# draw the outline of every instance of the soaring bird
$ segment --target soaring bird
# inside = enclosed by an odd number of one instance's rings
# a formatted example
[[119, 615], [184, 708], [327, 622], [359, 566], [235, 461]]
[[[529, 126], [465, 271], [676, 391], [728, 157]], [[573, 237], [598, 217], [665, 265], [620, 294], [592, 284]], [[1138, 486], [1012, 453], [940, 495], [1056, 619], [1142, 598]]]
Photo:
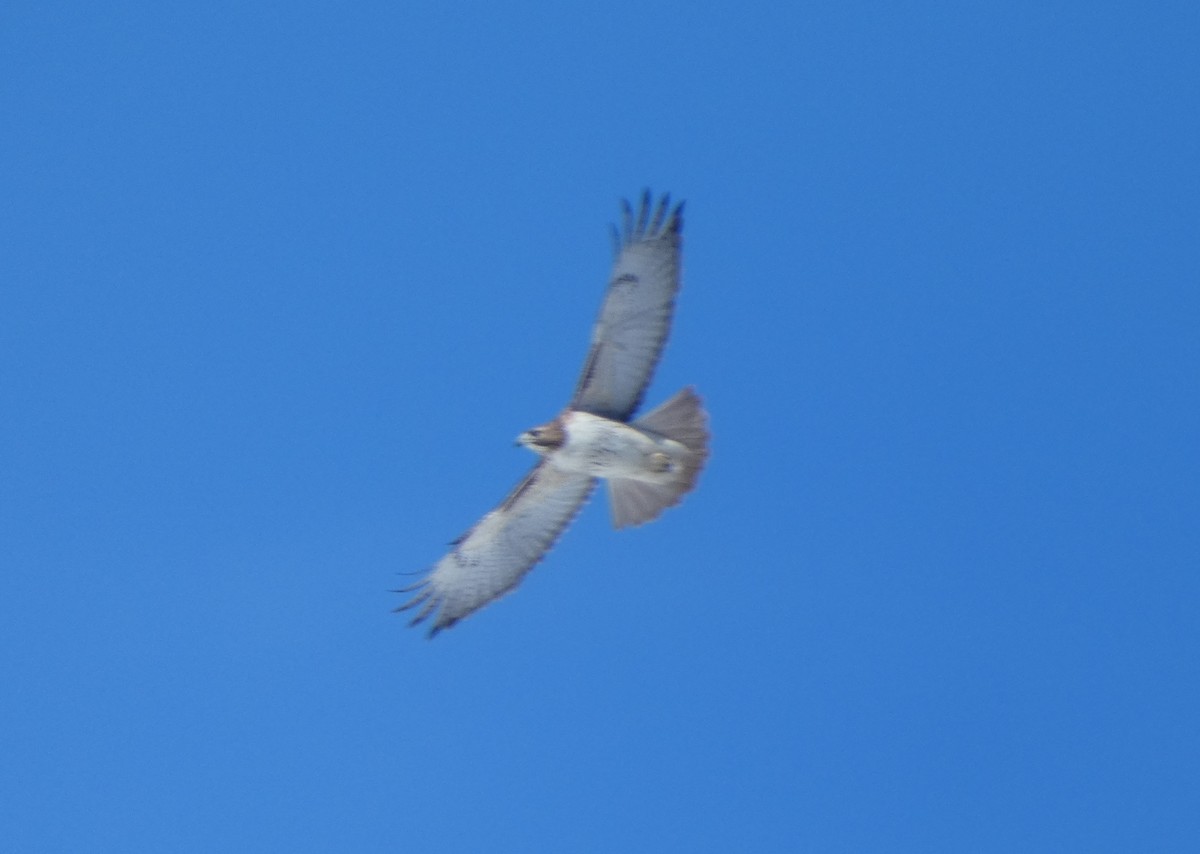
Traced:
[[430, 638], [513, 589], [547, 552], [579, 511], [600, 478], [607, 480], [614, 528], [650, 522], [692, 490], [708, 456], [709, 435], [706, 414], [695, 391], [688, 386], [652, 411], [634, 419], [666, 342], [679, 289], [683, 203], [672, 208], [666, 194], [655, 204], [646, 190], [636, 211], [623, 201], [621, 228], [612, 227], [615, 259], [582, 373], [569, 404], [555, 419], [521, 433], [517, 441], [541, 457], [532, 469], [500, 504], [454, 542], [451, 549], [420, 582], [398, 592], [414, 594], [396, 610], [417, 609], [411, 626], [431, 618]]

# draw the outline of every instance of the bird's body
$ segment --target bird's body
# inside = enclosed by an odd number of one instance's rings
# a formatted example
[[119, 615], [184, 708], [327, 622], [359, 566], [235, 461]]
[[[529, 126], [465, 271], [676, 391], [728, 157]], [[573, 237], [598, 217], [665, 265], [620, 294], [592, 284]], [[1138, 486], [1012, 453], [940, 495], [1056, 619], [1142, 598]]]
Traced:
[[[580, 411], [569, 411], [558, 419], [565, 439], [561, 444], [545, 454], [555, 467], [563, 471], [603, 478], [631, 478], [654, 483], [667, 482], [682, 465], [683, 459], [690, 451], [680, 442], [651, 434], [631, 425]], [[543, 452], [534, 441], [521, 442], [539, 452]]]
[[616, 234], [617, 257], [584, 368], [571, 403], [556, 419], [522, 433], [517, 442], [540, 454], [541, 460], [503, 502], [454, 543], [452, 549], [425, 579], [407, 590], [416, 594], [398, 609], [419, 608], [413, 624], [435, 615], [431, 636], [515, 587], [527, 572], [544, 556], [584, 503], [599, 478], [608, 482], [615, 528], [650, 522], [692, 489], [708, 455], [707, 416], [696, 393], [688, 387], [642, 417], [632, 421], [666, 341], [678, 288], [682, 204], [670, 212], [666, 196], [654, 208], [647, 192], [635, 217], [627, 203], [622, 232]]

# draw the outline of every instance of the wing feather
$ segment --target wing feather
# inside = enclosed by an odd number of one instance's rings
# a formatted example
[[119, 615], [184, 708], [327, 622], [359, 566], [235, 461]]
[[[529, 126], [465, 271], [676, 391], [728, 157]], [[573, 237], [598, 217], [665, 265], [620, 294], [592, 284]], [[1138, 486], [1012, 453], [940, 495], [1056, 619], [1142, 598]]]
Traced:
[[451, 550], [422, 581], [401, 591], [415, 594], [396, 611], [419, 608], [411, 624], [415, 625], [432, 616], [431, 637], [514, 588], [553, 545], [578, 512], [594, 486], [594, 479], [585, 475], [563, 472], [542, 459], [501, 504], [482, 518], [474, 527], [456, 541]]
[[636, 215], [627, 201], [623, 202], [621, 230], [612, 229], [617, 252], [605, 298], [593, 331], [592, 340], [570, 407], [616, 420], [628, 421], [640, 404], [666, 342], [680, 285], [680, 258], [683, 202], [671, 210], [669, 196], [664, 195], [655, 206], [648, 190], [643, 195]]

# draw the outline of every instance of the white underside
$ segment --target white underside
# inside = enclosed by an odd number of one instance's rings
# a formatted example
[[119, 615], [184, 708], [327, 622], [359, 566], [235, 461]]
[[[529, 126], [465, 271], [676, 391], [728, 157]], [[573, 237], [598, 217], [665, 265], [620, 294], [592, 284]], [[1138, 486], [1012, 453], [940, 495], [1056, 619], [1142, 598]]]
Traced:
[[629, 478], [652, 483], [668, 483], [675, 479], [688, 450], [679, 442], [644, 432], [628, 424], [607, 419], [586, 412], [572, 411], [563, 417], [566, 441], [548, 457], [553, 465], [561, 470], [605, 478]]

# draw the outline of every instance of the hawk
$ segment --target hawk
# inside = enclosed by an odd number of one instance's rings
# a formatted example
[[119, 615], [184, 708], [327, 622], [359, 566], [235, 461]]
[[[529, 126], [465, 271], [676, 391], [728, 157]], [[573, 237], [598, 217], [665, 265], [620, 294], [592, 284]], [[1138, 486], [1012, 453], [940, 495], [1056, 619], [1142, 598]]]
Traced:
[[607, 480], [614, 528], [650, 522], [692, 490], [708, 455], [707, 416], [693, 388], [685, 388], [655, 409], [633, 420], [665, 345], [680, 284], [682, 202], [672, 209], [666, 194], [654, 205], [647, 190], [636, 212], [623, 201], [622, 228], [612, 227], [615, 261], [581, 375], [567, 408], [550, 422], [523, 432], [516, 441], [541, 456], [533, 468], [502, 502], [453, 543], [451, 549], [421, 582], [397, 592], [414, 594], [397, 611], [417, 609], [411, 626], [431, 618], [430, 638], [514, 588], [545, 555], [579, 511], [600, 478]]

